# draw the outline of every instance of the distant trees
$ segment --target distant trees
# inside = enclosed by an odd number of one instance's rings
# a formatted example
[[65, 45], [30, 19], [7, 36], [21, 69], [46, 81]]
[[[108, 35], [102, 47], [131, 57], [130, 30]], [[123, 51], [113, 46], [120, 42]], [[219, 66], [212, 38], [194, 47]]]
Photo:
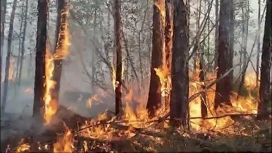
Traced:
[[6, 62], [5, 69], [4, 86], [3, 91], [2, 108], [2, 112], [4, 112], [6, 105], [8, 93], [9, 74], [10, 63], [11, 53], [12, 42], [13, 32], [14, 23], [15, 13], [17, 5], [17, 0], [14, 0], [13, 3], [11, 14], [11, 16], [9, 25], [8, 40], [7, 49]]
[[[218, 78], [232, 68], [233, 64], [232, 62], [233, 60], [233, 19], [234, 21], [233, 14], [233, 0], [220, 0], [220, 5], [219, 26], [219, 27], [217, 52], [218, 56], [217, 61], [218, 67], [217, 74], [217, 78]], [[214, 107], [215, 109], [219, 106], [224, 103], [225, 104], [231, 105], [230, 96], [232, 88], [233, 77], [233, 73], [230, 73], [220, 81], [219, 80], [216, 84], [216, 91], [214, 103]]]
[[19, 71], [18, 82], [20, 86], [21, 82], [22, 75], [23, 63], [25, 62], [23, 62], [25, 54], [25, 47], [26, 33], [27, 23], [28, 7], [28, 0], [26, 0], [25, 5], [25, 9], [24, 14], [21, 15], [24, 16], [24, 21], [20, 21], [23, 22], [23, 36], [22, 40], [21, 53], [20, 58]]
[[188, 15], [188, 11], [184, 2], [180, 0], [174, 0], [174, 22], [173, 45], [172, 68], [172, 86], [170, 102], [170, 117], [171, 121], [174, 126], [178, 126], [182, 124], [183, 126], [188, 127], [189, 125], [189, 101], [188, 103], [189, 89], [188, 63], [189, 49], [189, 33], [188, 18], [187, 20]]
[[[0, 5], [1, 3], [1, 12], [0, 16], [1, 14], [0, 27], [1, 25], [0, 30], [1, 30], [0, 33], [0, 79], [2, 82], [2, 55], [4, 43], [4, 36], [5, 26], [5, 22], [6, 6], [6, 0], [1, 0]], [[2, 86], [0, 82], [0, 95], [1, 111], [2, 109]]]
[[50, 0], [38, 0], [38, 18], [37, 27], [36, 48], [36, 56], [35, 73], [34, 94], [34, 98], [33, 113], [33, 117], [37, 118], [41, 122], [43, 117], [42, 108], [43, 108], [45, 103], [44, 102], [43, 95], [44, 97], [46, 87], [45, 86], [45, 67], [46, 61], [45, 63], [46, 53], [47, 32], [48, 7], [49, 1]]
[[271, 44], [272, 34], [272, 27], [271, 22], [272, 15], [271, 17], [272, 0], [267, 0], [266, 5], [267, 11], [266, 9], [266, 14], [263, 41], [262, 51], [261, 64], [261, 77], [259, 93], [259, 98], [258, 113], [257, 118], [260, 119], [264, 119], [268, 117], [269, 116], [269, 112], [268, 110], [270, 106], [269, 105], [269, 100], [271, 100], [270, 77], [271, 78], [270, 74], [272, 61], [272, 48]]

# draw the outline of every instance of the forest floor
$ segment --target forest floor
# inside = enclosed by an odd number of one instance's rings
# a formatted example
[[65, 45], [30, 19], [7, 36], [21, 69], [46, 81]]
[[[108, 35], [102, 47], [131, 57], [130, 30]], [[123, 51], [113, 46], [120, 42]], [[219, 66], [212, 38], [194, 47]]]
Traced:
[[[202, 151], [219, 152], [271, 152], [272, 146], [271, 137], [272, 139], [271, 119], [266, 121], [257, 121], [252, 117], [239, 117], [234, 119], [236, 121], [230, 126], [220, 130], [211, 130], [204, 132], [195, 131], [185, 132], [181, 129], [165, 128], [164, 123], [156, 124], [156, 126], [140, 129], [113, 123], [106, 126], [99, 126], [106, 129], [110, 129], [111, 133], [101, 131], [100, 135], [104, 135], [109, 139], [101, 139], [93, 137], [85, 137], [77, 135], [75, 130], [72, 131], [73, 135], [73, 148], [74, 152], [82, 152], [82, 150], [95, 151], [100, 151], [133, 152], [196, 152]], [[1, 152], [5, 152], [8, 147], [11, 152], [17, 149], [20, 142], [21, 148], [24, 147], [36, 152], [40, 151], [47, 152], [52, 152], [53, 145], [57, 140], [57, 133], [47, 132], [33, 135], [33, 129], [29, 126], [22, 125], [29, 122], [23, 119], [15, 121], [9, 123], [7, 127], [3, 125], [1, 131], [2, 136], [2, 131], [8, 135], [5, 141], [1, 141]], [[58, 142], [62, 145], [64, 150], [66, 143], [70, 146], [71, 139], [66, 138]], [[29, 148], [26, 144], [29, 144]]]

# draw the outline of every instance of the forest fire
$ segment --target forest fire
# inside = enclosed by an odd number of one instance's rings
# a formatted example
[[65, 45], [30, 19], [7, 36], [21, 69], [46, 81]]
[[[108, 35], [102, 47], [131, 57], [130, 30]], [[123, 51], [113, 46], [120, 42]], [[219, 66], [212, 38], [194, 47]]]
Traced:
[[[52, 117], [56, 112], [58, 108], [58, 102], [57, 100], [52, 98], [52, 89], [56, 88], [55, 87], [56, 82], [53, 80], [55, 64], [55, 60], [61, 60], [65, 58], [68, 54], [68, 48], [70, 44], [69, 40], [69, 36], [68, 25], [67, 20], [64, 20], [64, 22], [61, 22], [61, 29], [59, 33], [59, 38], [63, 37], [62, 38], [61, 40], [57, 42], [56, 47], [57, 48], [55, 53], [52, 56], [52, 54], [47, 48], [46, 57], [46, 74], [45, 78], [46, 78], [45, 84], [46, 88], [44, 98], [45, 103], [45, 107], [44, 118], [47, 124], [49, 123]], [[61, 16], [66, 15], [64, 16], [68, 16], [68, 10], [62, 13]]]
[[52, 116], [56, 113], [57, 107], [57, 102], [52, 99], [51, 95], [51, 91], [54, 87], [55, 86], [55, 82], [52, 80], [54, 68], [54, 59], [50, 52], [48, 51], [47, 50], [46, 63], [46, 79], [45, 84], [46, 88], [45, 92], [46, 91], [44, 96], [45, 106], [44, 118], [47, 124], [48, 123], [49, 123]]
[[[129, 23], [121, 18], [128, 16], [122, 14], [121, 4], [126, 4], [119, 0], [115, 0], [107, 5], [106, 9], [114, 9], [113, 17], [114, 27], [109, 26], [112, 19], [108, 19], [108, 29], [104, 27], [104, 13], [99, 9], [95, 9], [91, 15], [87, 12], [88, 21], [84, 19], [86, 11], [83, 6], [79, 7], [71, 7], [66, 0], [58, 0], [55, 45], [53, 51], [48, 34], [48, 15], [49, 1], [37, 1], [38, 9], [35, 68], [35, 80], [34, 89], [29, 88], [28, 83], [23, 89], [22, 93], [27, 96], [34, 95], [33, 113], [31, 117], [25, 117], [23, 113], [18, 118], [14, 119], [7, 114], [3, 121], [8, 124], [6, 132], [6, 138], [1, 145], [5, 147], [7, 153], [16, 152], [65, 152], [69, 153], [78, 152], [162, 152], [209, 152], [222, 151], [226, 152], [253, 151], [264, 151], [271, 150], [271, 116], [269, 92], [272, 91], [269, 85], [271, 79], [267, 77], [270, 61], [265, 58], [266, 53], [269, 58], [271, 53], [263, 48], [262, 57], [261, 73], [247, 70], [252, 51], [248, 59], [246, 54], [240, 54], [240, 64], [234, 65], [234, 38], [233, 16], [235, 8], [232, 0], [220, 0], [220, 10], [217, 3], [217, 15], [214, 39], [220, 39], [213, 42], [213, 50], [211, 40], [211, 27], [210, 8], [201, 9], [204, 2], [189, 2], [199, 4], [197, 22], [201, 19], [204, 11], [203, 23], [198, 23], [196, 33], [190, 26], [191, 14], [186, 7], [192, 7], [183, 1], [177, 0], [170, 1], [158, 0], [153, 1], [153, 14], [149, 14], [149, 18], [153, 17], [152, 29], [149, 34], [142, 34], [146, 29], [150, 29], [150, 25], [144, 22], [138, 36], [137, 31], [138, 25]], [[93, 43], [93, 39], [83, 39], [92, 43], [82, 44], [70, 30], [74, 30], [80, 26], [88, 38], [93, 34], [98, 35], [96, 27], [92, 29], [87, 26], [101, 26], [101, 31], [108, 30], [105, 36], [101, 33], [101, 45], [97, 37], [97, 44]], [[76, 45], [84, 46], [83, 52], [99, 59], [91, 62], [85, 67], [83, 60], [79, 62], [75, 53], [69, 55], [69, 50], [79, 50]], [[68, 15], [70, 11], [71, 20], [75, 20], [77, 24], [70, 24], [68, 29]], [[205, 6], [214, 7], [213, 2], [205, 1]], [[67, 56], [71, 56], [69, 65], [63, 61]], [[78, 77], [83, 69], [87, 73], [82, 77]], [[92, 8], [105, 4], [91, 4]], [[76, 74], [64, 73], [64, 69], [75, 73]], [[268, 46], [265, 38], [263, 44], [264, 48]], [[13, 70], [15, 66], [11, 65], [7, 71]], [[240, 75], [235, 73], [240, 65]], [[71, 35], [73, 46], [69, 48]], [[85, 81], [86, 75], [92, 82]], [[68, 1], [74, 6], [80, 4]], [[96, 21], [97, 18], [103, 18], [101, 22]], [[112, 27], [114, 31], [113, 36], [110, 35]], [[145, 41], [153, 43], [144, 45]], [[143, 56], [151, 55], [150, 59]], [[69, 84], [61, 83], [68, 80]], [[124, 27], [133, 25], [133, 28]], [[81, 85], [82, 81], [88, 84]], [[134, 29], [132, 33], [126, 32]], [[264, 38], [268, 36], [264, 32]], [[125, 50], [127, 56], [123, 56]], [[137, 50], [139, 55], [134, 54]], [[84, 5], [91, 3], [87, 1]], [[271, 20], [268, 16], [266, 20]]]

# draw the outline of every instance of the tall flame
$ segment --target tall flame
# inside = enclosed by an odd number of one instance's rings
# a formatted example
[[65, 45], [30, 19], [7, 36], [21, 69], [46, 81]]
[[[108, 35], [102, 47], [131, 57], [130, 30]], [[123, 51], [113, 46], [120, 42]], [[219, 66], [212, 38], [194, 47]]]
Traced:
[[56, 153], [66, 152], [67, 153], [72, 153], [73, 149], [72, 150], [73, 146], [73, 135], [71, 131], [72, 130], [67, 129], [66, 130], [63, 136], [62, 136], [58, 138], [56, 144], [55, 142], [53, 152]]
[[[46, 55], [46, 77], [45, 75], [46, 80], [45, 83], [46, 89], [44, 97], [45, 105], [44, 117], [46, 124], [49, 123], [52, 117], [56, 112], [58, 108], [58, 102], [52, 98], [51, 90], [55, 88], [56, 82], [52, 79], [54, 70], [54, 60], [63, 59], [68, 55], [68, 48], [70, 44], [69, 41], [69, 37], [68, 24], [66, 19], [65, 22], [61, 24], [63, 31], [60, 31], [59, 35], [63, 35], [64, 36], [62, 42], [58, 42], [57, 45], [57, 49], [54, 55], [51, 54], [49, 50], [47, 50]], [[68, 16], [68, 9], [61, 14]], [[58, 46], [62, 43], [61, 47]]]

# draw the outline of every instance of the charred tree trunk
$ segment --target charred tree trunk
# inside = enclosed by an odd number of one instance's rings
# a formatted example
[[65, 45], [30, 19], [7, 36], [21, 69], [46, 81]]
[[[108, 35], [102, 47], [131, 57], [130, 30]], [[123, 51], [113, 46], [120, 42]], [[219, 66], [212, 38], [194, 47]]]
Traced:
[[114, 3], [115, 11], [114, 18], [115, 16], [114, 25], [115, 31], [114, 29], [115, 35], [115, 40], [116, 58], [116, 75], [115, 92], [115, 111], [116, 115], [121, 115], [122, 107], [122, 68], [122, 56], [121, 37], [121, 17], [120, 13], [121, 7], [121, 1], [119, 0], [115, 0]]
[[17, 5], [17, 0], [14, 0], [13, 3], [13, 5], [11, 15], [9, 27], [8, 39], [8, 43], [6, 59], [5, 74], [4, 83], [3, 94], [3, 98], [2, 111], [3, 113], [6, 106], [7, 97], [8, 93], [8, 89], [9, 75], [10, 60], [11, 54], [12, 41], [13, 33], [13, 26], [15, 15], [15, 13]]
[[21, 85], [21, 81], [22, 73], [23, 63], [25, 62], [23, 62], [25, 54], [25, 45], [26, 31], [27, 23], [28, 7], [28, 0], [26, 0], [25, 8], [24, 17], [23, 34], [21, 52], [21, 57], [19, 71], [19, 76], [18, 80], [19, 78], [18, 82], [20, 86]]
[[[204, 59], [204, 52], [202, 51], [200, 56], [199, 63], [199, 69], [200, 71], [199, 76], [199, 80], [201, 83], [201, 90], [205, 90], [205, 81], [204, 83], [205, 77], [204, 66], [203, 59], [204, 61], [203, 57]], [[206, 98], [207, 100], [206, 95], [206, 93], [204, 92], [202, 93], [201, 94], [201, 117], [204, 118], [207, 116], [207, 107], [206, 104], [207, 106]], [[204, 47], [202, 47], [203, 49], [204, 51]]]
[[[233, 32], [232, 21], [233, 14], [232, 12], [233, 4], [233, 0], [221, 0], [220, 3], [220, 10], [219, 27], [218, 46], [217, 50], [218, 56], [218, 65], [217, 78], [218, 78], [232, 68], [233, 52], [232, 54], [233, 49], [232, 44], [233, 46], [233, 34], [230, 32]], [[228, 75], [216, 84], [216, 93], [214, 102], [214, 107], [215, 109], [219, 106], [224, 103], [225, 104], [231, 105], [230, 96], [232, 88], [232, 78], [233, 73], [229, 73]]]
[[172, 88], [171, 92], [170, 113], [170, 118], [173, 126], [179, 126], [181, 123], [185, 128], [189, 128], [189, 106], [188, 102], [189, 88], [188, 63], [189, 49], [189, 29], [187, 17], [188, 17], [187, 12], [186, 6], [183, 1], [179, 0], [174, 0], [174, 22], [173, 45], [172, 68]]
[[266, 17], [265, 22], [265, 26], [263, 40], [262, 56], [261, 69], [261, 77], [259, 93], [259, 100], [258, 113], [257, 118], [260, 119], [264, 119], [268, 118], [269, 114], [268, 110], [269, 106], [269, 101], [271, 97], [270, 88], [270, 77], [271, 65], [272, 61], [271, 60], [272, 56], [271, 37], [272, 39], [271, 16], [272, 0], [267, 0], [266, 7], [267, 5]]
[[48, 8], [49, 0], [38, 0], [38, 19], [37, 28], [36, 49], [36, 62], [35, 67], [36, 65], [35, 72], [34, 95], [33, 116], [35, 118], [39, 121], [43, 121], [43, 110], [42, 112], [45, 103], [44, 100], [45, 88], [46, 90], [45, 83], [45, 75], [46, 70], [45, 69], [46, 62], [45, 60], [46, 56], [46, 52], [47, 32]]
[[161, 103], [161, 85], [159, 76], [156, 75], [155, 68], [160, 68], [163, 64], [163, 55], [165, 47], [165, 34], [164, 36], [165, 30], [165, 0], [154, 0], [153, 13], [153, 28], [152, 49], [151, 66], [151, 70], [150, 83], [148, 96], [147, 107], [150, 117], [151, 117], [155, 114], [156, 110], [160, 107]]
[[67, 51], [65, 46], [66, 40], [67, 39], [65, 33], [67, 26], [67, 15], [68, 11], [67, 4], [66, 0], [58, 0], [58, 15], [57, 19], [56, 36], [55, 50], [54, 57], [54, 65], [53, 80], [55, 81], [55, 85], [52, 91], [52, 99], [58, 102], [59, 100], [60, 83], [62, 70], [62, 65], [63, 59]]
[[256, 67], [256, 87], [260, 86], [259, 85], [259, 65], [260, 61], [259, 63], [260, 58], [261, 44], [260, 31], [261, 33], [260, 29], [261, 31], [261, 0], [258, 0], [258, 36], [257, 40], [258, 38], [257, 51], [257, 58], [256, 62], [257, 60]]
[[[166, 0], [165, 6], [166, 8], [166, 16], [165, 21], [166, 19], [165, 30], [165, 48], [166, 60], [166, 64], [167, 72], [169, 73], [167, 77], [171, 78], [171, 74], [172, 58], [172, 54], [173, 36], [173, 10], [174, 6], [173, 4], [173, 0]], [[165, 107], [166, 109], [170, 107], [170, 93], [168, 93], [165, 98]], [[166, 85], [169, 86], [171, 90], [171, 82], [166, 82], [170, 85]]]

